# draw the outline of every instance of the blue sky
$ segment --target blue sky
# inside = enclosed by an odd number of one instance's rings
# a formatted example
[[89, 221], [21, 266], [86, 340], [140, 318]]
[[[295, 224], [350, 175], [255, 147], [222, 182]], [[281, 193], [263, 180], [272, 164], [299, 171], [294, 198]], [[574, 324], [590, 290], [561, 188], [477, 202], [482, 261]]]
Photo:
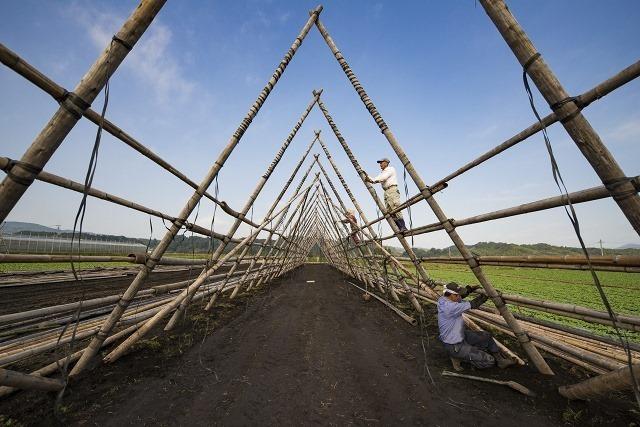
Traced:
[[[520, 67], [482, 8], [472, 0], [454, 2], [326, 1], [321, 18], [394, 133], [427, 183], [433, 182], [534, 122], [522, 84]], [[199, 183], [230, 137], [304, 23], [314, 1], [203, 2], [169, 1], [113, 78], [107, 117]], [[393, 153], [314, 27], [220, 175], [220, 197], [239, 210], [309, 100], [313, 88], [324, 88], [323, 99], [362, 165], [373, 174], [377, 170], [376, 159]], [[510, 1], [508, 5], [570, 94], [582, 93], [640, 58], [640, 3], [636, 1]], [[6, 1], [0, 2], [0, 13], [5, 19], [0, 31], [0, 41], [67, 89], [73, 88], [137, 3], [133, 1]], [[542, 137], [538, 135], [457, 179], [437, 197], [448, 217], [460, 218], [557, 195]], [[192, 193], [191, 189], [114, 138], [104, 134], [94, 187], [175, 215]], [[0, 155], [18, 159], [57, 108], [54, 101], [4, 66], [0, 71]], [[583, 111], [629, 176], [640, 173], [640, 82], [634, 81]], [[466, 242], [493, 241], [578, 245], [563, 210], [555, 210], [461, 228], [459, 232]], [[317, 108], [313, 110], [255, 205], [255, 219], [261, 218], [311, 139], [318, 128], [370, 218], [376, 209]], [[71, 227], [80, 195], [36, 182], [7, 219]], [[592, 246], [601, 238], [608, 247], [640, 242], [638, 237], [611, 199], [577, 206], [586, 242]], [[47, 166], [45, 170], [82, 182], [96, 129], [85, 119], [78, 124]], [[85, 220], [85, 230], [145, 237], [149, 236], [148, 216], [92, 199]], [[596, 175], [562, 128], [554, 125], [549, 134], [570, 192], [600, 184]], [[444, 232], [415, 238], [415, 246], [440, 247], [451, 245]], [[434, 221], [426, 204], [412, 210], [414, 225]], [[207, 227], [213, 211], [212, 203], [202, 203], [197, 222]], [[230, 219], [217, 214], [216, 229], [222, 232], [230, 225]], [[163, 228], [154, 220], [154, 237], [161, 237]], [[537, 96], [539, 111], [548, 114], [548, 109]], [[408, 183], [410, 195], [416, 192], [412, 182]], [[101, 97], [92, 106], [101, 108]]]

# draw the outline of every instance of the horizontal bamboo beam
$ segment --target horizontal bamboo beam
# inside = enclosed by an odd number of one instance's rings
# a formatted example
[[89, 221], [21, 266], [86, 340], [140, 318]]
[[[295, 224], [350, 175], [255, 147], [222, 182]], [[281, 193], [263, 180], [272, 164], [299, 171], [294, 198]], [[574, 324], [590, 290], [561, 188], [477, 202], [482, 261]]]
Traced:
[[[520, 215], [568, 205], [567, 198], [565, 195], [561, 195], [543, 199], [528, 203], [470, 217], [458, 220], [454, 219], [448, 219], [457, 227], [464, 226], [478, 223]], [[599, 186], [575, 192], [569, 193], [569, 198], [572, 204], [577, 204], [610, 197], [609, 191], [603, 186]], [[444, 226], [440, 223], [433, 223], [427, 225], [415, 228], [406, 232], [404, 236], [409, 236], [423, 234], [443, 230]], [[633, 181], [635, 185], [640, 185], [640, 178], [636, 177]], [[391, 235], [380, 238], [382, 240], [387, 240], [396, 236]]]
[[[475, 258], [481, 263], [494, 262], [512, 263], [571, 264], [588, 265], [589, 259], [593, 265], [624, 266], [640, 267], [640, 256], [621, 255], [603, 256], [590, 256], [588, 261], [586, 257], [579, 255], [560, 255], [556, 256], [542, 255], [503, 256], [489, 256], [483, 255]], [[420, 260], [424, 262], [435, 262], [464, 261], [463, 257], [421, 257]]]
[[[589, 271], [589, 264], [579, 263], [569, 263], [560, 261], [556, 262], [545, 262], [547, 263], [536, 262], [532, 260], [528, 261], [505, 260], [501, 261], [487, 261], [482, 255], [475, 258], [480, 265], [489, 266], [505, 266], [512, 267], [535, 268], [562, 269], [578, 270]], [[603, 259], [597, 264], [593, 264], [593, 269], [599, 271], [609, 271], [635, 273], [640, 272], [640, 266], [633, 266], [619, 265], [612, 261], [609, 263]], [[417, 260], [422, 263], [447, 264], [466, 264], [466, 261], [462, 260], [458, 257], [422, 257]], [[397, 259], [406, 262], [413, 262], [407, 257], [397, 257]], [[379, 259], [382, 256], [374, 256]]]
[[[578, 108], [582, 109], [634, 79], [640, 76], [640, 61], [638, 61], [591, 89], [576, 97], [575, 102]], [[434, 187], [446, 183], [519, 143], [542, 130], [542, 125], [539, 123], [535, 123], [524, 130], [451, 173], [433, 184]], [[546, 128], [561, 119], [555, 113], [551, 113], [542, 119], [542, 122]]]
[[[4, 254], [0, 253], [0, 263], [51, 263], [74, 262], [86, 262], [107, 263], [114, 262], [138, 264], [144, 264], [147, 257], [146, 254], [131, 254], [126, 256], [76, 255], [71, 255], [63, 254], [59, 255], [37, 254]], [[207, 259], [176, 258], [164, 257], [158, 261], [159, 265], [183, 266], [194, 265], [206, 265]], [[249, 261], [253, 257], [244, 257]], [[233, 259], [229, 262], [234, 262], [237, 260]]]
[[[173, 222], [176, 218], [172, 216], [125, 199], [97, 189], [93, 187], [86, 190], [88, 195], [144, 213]], [[80, 193], [85, 193], [85, 186], [77, 182], [44, 171], [40, 171], [35, 177], [35, 179], [45, 182]], [[212, 237], [218, 240], [224, 239], [224, 235], [212, 231], [192, 223], [185, 222], [185, 227], [191, 231], [203, 235]], [[0, 169], [6, 172], [12, 160], [6, 157], [0, 157]], [[236, 239], [234, 243], [240, 242]]]

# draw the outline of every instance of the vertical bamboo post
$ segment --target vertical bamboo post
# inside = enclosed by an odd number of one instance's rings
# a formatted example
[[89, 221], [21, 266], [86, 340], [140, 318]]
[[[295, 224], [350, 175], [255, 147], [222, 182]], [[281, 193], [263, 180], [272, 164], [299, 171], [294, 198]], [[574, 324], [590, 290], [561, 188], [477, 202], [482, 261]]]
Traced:
[[13, 164], [7, 175], [0, 184], [0, 222], [4, 221], [8, 215], [58, 148], [98, 95], [109, 79], [149, 26], [164, 4], [166, 0], [143, 0], [128, 18], [123, 25], [75, 88], [73, 92], [69, 92], [61, 101], [61, 105], [23, 155], [20, 161]]
[[640, 197], [632, 182], [628, 180], [622, 169], [585, 117], [581, 113], [580, 108], [569, 95], [539, 53], [527, 35], [511, 13], [503, 0], [480, 0], [481, 4], [522, 66], [526, 68], [528, 74], [579, 149], [595, 171], [635, 230], [640, 236]]
[[128, 305], [166, 250], [171, 242], [187, 219], [193, 211], [235, 147], [237, 145], [278, 81], [322, 10], [322, 6], [318, 6], [314, 10], [280, 63], [243, 120], [195, 192], [187, 202], [170, 228], [151, 254], [147, 263], [142, 266], [136, 277], [126, 291], [118, 304], [102, 325], [100, 330], [93, 339], [71, 372], [70, 376], [78, 375], [87, 367], [90, 361], [97, 353]]
[[[541, 373], [553, 376], [553, 372], [506, 305], [486, 276], [479, 265], [456, 231], [454, 226], [445, 214], [433, 196], [429, 188], [422, 179], [380, 114], [346, 61], [325, 27], [320, 20], [316, 20], [315, 24], [338, 62], [369, 112], [407, 171], [433, 212], [444, 227], [450, 238], [467, 262], [469, 266], [487, 294], [492, 300], [526, 352], [532, 362]], [[398, 229], [390, 218], [387, 218], [394, 232], [398, 237]], [[359, 174], [364, 181], [364, 171], [358, 170]], [[318, 101], [318, 105], [322, 110], [323, 106], [322, 101]], [[415, 260], [417, 268], [419, 263]]]

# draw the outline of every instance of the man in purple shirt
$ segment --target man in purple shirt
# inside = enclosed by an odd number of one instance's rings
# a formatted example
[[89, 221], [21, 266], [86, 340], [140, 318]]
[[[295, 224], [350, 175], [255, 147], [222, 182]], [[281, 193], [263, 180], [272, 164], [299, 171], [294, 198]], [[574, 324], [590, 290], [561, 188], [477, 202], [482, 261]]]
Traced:
[[470, 309], [479, 307], [488, 299], [486, 295], [481, 294], [470, 302], [462, 299], [480, 287], [478, 286], [469, 286], [463, 288], [454, 283], [450, 283], [445, 286], [442, 297], [438, 298], [438, 322], [440, 334], [440, 339], [451, 358], [468, 362], [474, 367], [482, 369], [491, 367], [496, 365], [501, 368], [505, 368], [514, 364], [513, 360], [503, 357], [498, 347], [489, 332], [483, 331], [471, 331], [466, 329], [462, 314]]

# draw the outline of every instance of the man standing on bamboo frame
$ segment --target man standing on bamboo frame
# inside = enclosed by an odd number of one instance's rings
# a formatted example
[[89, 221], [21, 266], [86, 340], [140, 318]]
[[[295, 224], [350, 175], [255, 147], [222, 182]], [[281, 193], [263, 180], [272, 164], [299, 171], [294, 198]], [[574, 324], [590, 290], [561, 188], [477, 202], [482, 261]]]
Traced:
[[[381, 183], [384, 191], [384, 199], [387, 211], [388, 212], [392, 211], [401, 205], [400, 198], [400, 194], [398, 189], [396, 171], [392, 166], [389, 166], [390, 160], [387, 158], [383, 158], [377, 161], [382, 172], [377, 176], [373, 178], [367, 176], [367, 181], [371, 183]], [[406, 232], [407, 230], [401, 211], [399, 211], [391, 215], [391, 216], [401, 232]]]

